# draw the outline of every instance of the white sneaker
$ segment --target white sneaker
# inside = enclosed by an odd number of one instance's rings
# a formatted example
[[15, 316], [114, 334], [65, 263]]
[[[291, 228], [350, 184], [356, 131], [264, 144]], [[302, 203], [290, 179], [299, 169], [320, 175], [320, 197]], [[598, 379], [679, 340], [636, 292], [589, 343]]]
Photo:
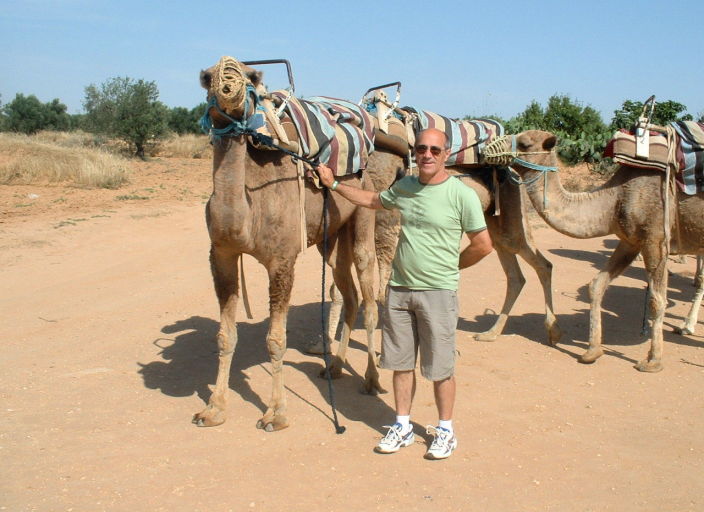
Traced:
[[434, 439], [426, 454], [424, 458], [434, 460], [444, 459], [450, 456], [457, 446], [457, 439], [455, 435], [449, 431], [441, 427], [427, 426], [426, 429], [426, 433], [434, 435]]
[[398, 452], [401, 447], [406, 447], [410, 445], [414, 442], [414, 435], [412, 427], [406, 434], [403, 434], [402, 425], [396, 422], [393, 426], [384, 426], [389, 429], [386, 435], [381, 440], [375, 449], [376, 452], [385, 454]]

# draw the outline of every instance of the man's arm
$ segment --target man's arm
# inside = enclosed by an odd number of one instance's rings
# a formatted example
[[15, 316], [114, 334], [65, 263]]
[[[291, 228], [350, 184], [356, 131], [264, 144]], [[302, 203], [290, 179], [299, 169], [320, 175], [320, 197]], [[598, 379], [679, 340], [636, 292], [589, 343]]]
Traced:
[[487, 229], [482, 230], [482, 231], [467, 233], [470, 243], [460, 254], [459, 263], [459, 269], [464, 269], [477, 263], [493, 250], [493, 246], [492, 241]]
[[[384, 208], [379, 197], [379, 193], [350, 186], [339, 182], [334, 191], [338, 193], [343, 197], [354, 204], [373, 209], [379, 209]], [[330, 189], [336, 180], [330, 168], [321, 163], [316, 169], [320, 178], [321, 183], [325, 186]]]

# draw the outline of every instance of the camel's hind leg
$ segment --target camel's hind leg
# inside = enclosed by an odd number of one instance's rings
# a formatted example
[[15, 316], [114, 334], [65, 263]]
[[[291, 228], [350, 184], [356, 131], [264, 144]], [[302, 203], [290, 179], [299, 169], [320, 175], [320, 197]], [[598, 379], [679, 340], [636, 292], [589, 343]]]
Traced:
[[697, 256], [697, 270], [695, 275], [694, 284], [697, 288], [690, 310], [686, 318], [681, 327], [676, 327], [675, 332], [682, 334], [694, 334], [695, 329], [698, 319], [698, 315], [704, 295], [704, 256]]
[[272, 387], [272, 393], [268, 408], [264, 415], [257, 423], [257, 427], [269, 431], [281, 430], [289, 425], [286, 415], [286, 400], [283, 375], [283, 359], [286, 349], [286, 325], [294, 274], [295, 256], [290, 258], [278, 259], [266, 265], [269, 277], [270, 317], [270, 324], [266, 342], [271, 361]]
[[649, 296], [649, 304], [652, 321], [651, 344], [647, 357], [636, 364], [635, 368], [640, 371], [647, 372], [658, 372], [662, 370], [662, 357], [664, 345], [663, 336], [663, 329], [664, 315], [666, 307], [668, 274], [667, 269], [668, 255], [666, 249], [662, 249], [658, 244], [651, 243], [644, 246], [642, 251], [646, 270], [649, 277], [649, 285], [651, 292]]
[[607, 262], [607, 267], [594, 278], [590, 285], [590, 295], [591, 299], [590, 318], [589, 349], [578, 358], [579, 362], [587, 364], [595, 361], [603, 354], [602, 343], [601, 314], [601, 305], [604, 294], [610, 282], [622, 273], [632, 262], [638, 254], [640, 249], [629, 244], [624, 241], [620, 241], [612, 255]]
[[193, 422], [199, 426], [215, 426], [223, 423], [226, 419], [227, 394], [229, 390], [229, 378], [232, 359], [237, 342], [236, 313], [238, 298], [238, 278], [237, 265], [241, 254], [211, 245], [210, 260], [215, 289], [220, 307], [220, 326], [217, 336], [219, 356], [218, 370], [215, 388], [209, 399], [207, 407], [193, 416]]

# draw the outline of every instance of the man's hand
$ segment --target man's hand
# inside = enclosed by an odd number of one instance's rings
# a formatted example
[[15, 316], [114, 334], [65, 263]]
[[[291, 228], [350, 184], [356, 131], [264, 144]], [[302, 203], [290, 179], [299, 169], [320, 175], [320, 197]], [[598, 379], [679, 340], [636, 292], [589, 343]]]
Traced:
[[328, 188], [332, 185], [335, 180], [335, 176], [330, 168], [324, 164], [320, 163], [315, 169], [319, 176], [321, 182], [324, 186]]

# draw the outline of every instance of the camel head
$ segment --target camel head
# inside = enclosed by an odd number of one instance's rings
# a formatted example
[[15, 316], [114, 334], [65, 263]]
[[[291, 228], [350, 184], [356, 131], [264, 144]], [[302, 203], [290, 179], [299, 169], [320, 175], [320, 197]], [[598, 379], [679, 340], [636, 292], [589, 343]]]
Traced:
[[208, 114], [212, 119], [214, 126], [225, 125], [235, 120], [243, 120], [254, 112], [256, 96], [265, 88], [262, 82], [263, 73], [241, 63], [232, 57], [223, 56], [216, 65], [200, 72], [201, 86], [207, 90]]
[[556, 163], [555, 148], [557, 141], [557, 137], [549, 132], [537, 130], [528, 130], [515, 135], [507, 135], [499, 137], [486, 146], [483, 152], [484, 161], [490, 165], [509, 166], [515, 163], [528, 164], [527, 167], [537, 170], [556, 170]]

